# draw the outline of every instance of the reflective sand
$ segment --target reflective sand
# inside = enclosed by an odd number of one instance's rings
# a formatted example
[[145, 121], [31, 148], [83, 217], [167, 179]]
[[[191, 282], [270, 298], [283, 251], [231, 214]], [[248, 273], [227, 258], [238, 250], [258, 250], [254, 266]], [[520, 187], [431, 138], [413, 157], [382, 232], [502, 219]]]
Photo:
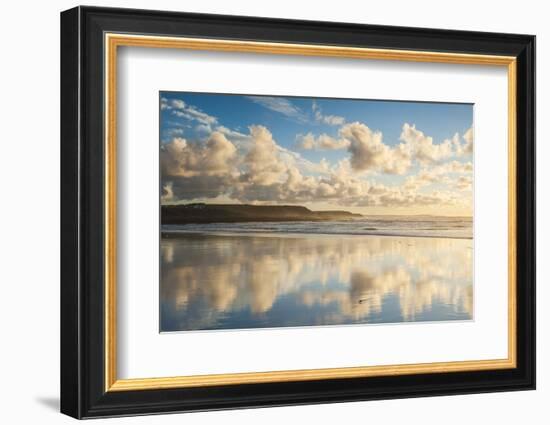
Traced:
[[227, 235], [168, 233], [161, 238], [161, 332], [173, 331], [346, 324], [462, 320], [472, 319], [473, 263], [473, 240], [467, 239], [327, 235]]

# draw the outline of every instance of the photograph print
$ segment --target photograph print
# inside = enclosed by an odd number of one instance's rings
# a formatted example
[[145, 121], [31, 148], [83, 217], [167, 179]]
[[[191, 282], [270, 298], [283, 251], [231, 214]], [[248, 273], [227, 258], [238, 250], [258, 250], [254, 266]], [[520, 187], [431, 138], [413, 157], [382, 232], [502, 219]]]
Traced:
[[179, 92], [159, 92], [160, 228], [160, 332], [350, 325], [415, 322], [463, 321], [473, 319], [473, 104]]

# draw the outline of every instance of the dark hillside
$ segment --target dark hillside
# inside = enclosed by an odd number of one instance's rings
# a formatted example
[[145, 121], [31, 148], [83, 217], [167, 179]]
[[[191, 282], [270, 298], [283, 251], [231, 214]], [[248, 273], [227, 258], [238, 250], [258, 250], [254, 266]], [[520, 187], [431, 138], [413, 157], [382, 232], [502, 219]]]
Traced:
[[211, 223], [252, 222], [283, 221], [315, 221], [338, 220], [349, 220], [362, 217], [362, 214], [355, 214], [345, 211], [312, 211], [305, 207], [301, 206], [281, 206], [209, 204], [188, 204], [184, 205], [163, 205], [161, 211], [161, 224], [168, 224]]

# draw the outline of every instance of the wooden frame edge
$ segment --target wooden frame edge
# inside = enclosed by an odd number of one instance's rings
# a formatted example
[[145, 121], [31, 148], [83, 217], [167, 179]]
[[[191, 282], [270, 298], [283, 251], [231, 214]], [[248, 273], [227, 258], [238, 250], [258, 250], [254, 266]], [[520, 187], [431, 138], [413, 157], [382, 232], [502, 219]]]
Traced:
[[327, 379], [336, 379], [410, 375], [420, 373], [439, 373], [507, 369], [515, 368], [515, 363], [511, 358], [502, 360], [474, 361], [467, 361], [432, 363], [408, 364], [389, 366], [375, 366], [296, 370], [263, 372], [241, 373], [167, 377], [162, 378], [124, 379], [115, 380], [109, 388], [109, 392], [159, 389], [165, 389], [197, 387], [224, 385], [252, 384], [276, 382], [309, 381]]
[[[350, 378], [416, 374], [512, 369], [517, 367], [517, 286], [517, 268], [516, 229], [517, 197], [516, 164], [517, 139], [516, 118], [517, 62], [515, 56], [506, 56], [389, 49], [379, 49], [318, 45], [171, 37], [104, 33], [105, 64], [105, 181], [105, 350], [104, 391], [111, 392], [179, 388], [202, 387], [208, 386]], [[508, 73], [508, 249], [508, 359], [372, 366], [243, 373], [183, 376], [156, 378], [117, 379], [116, 330], [116, 120], [117, 49], [121, 46], [167, 48], [254, 53], [333, 57], [379, 60], [394, 60], [414, 62], [506, 66]]]

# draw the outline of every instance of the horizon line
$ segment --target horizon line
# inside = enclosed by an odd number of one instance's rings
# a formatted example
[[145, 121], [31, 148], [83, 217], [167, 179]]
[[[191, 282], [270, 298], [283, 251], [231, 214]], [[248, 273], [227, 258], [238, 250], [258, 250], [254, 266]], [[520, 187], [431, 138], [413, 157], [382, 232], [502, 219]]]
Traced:
[[301, 207], [313, 212], [332, 211], [346, 212], [354, 214], [359, 214], [363, 216], [374, 216], [413, 217], [447, 217], [468, 218], [473, 219], [473, 215], [441, 215], [425, 213], [411, 214], [387, 213], [389, 214], [380, 213], [372, 214], [358, 213], [354, 213], [346, 209], [342, 209], [337, 206], [333, 209], [314, 210], [302, 204], [262, 204], [240, 203], [230, 203], [218, 202], [214, 203], [204, 202], [190, 202], [168, 203], [164, 203], [160, 202], [161, 207], [165, 206], [196, 205], [206, 205], [229, 206], [239, 206], [262, 207]]

